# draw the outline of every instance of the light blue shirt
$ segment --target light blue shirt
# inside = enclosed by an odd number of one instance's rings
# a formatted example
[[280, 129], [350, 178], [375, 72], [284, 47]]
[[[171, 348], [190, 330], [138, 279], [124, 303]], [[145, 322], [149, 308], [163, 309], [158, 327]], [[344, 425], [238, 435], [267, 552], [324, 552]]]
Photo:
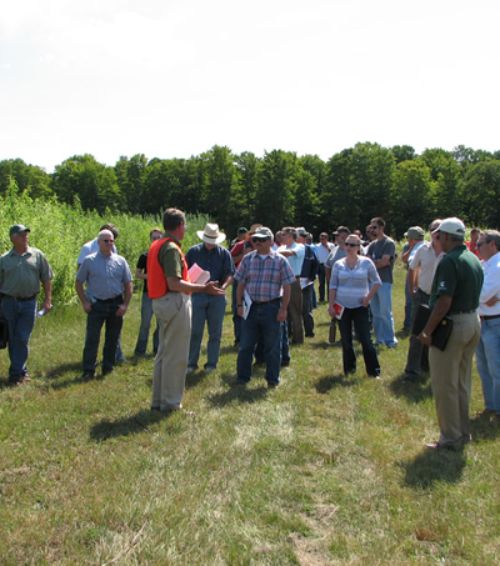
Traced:
[[77, 273], [77, 279], [81, 284], [87, 283], [86, 294], [90, 301], [95, 301], [96, 299], [105, 300], [116, 297], [124, 292], [125, 285], [132, 280], [131, 273], [127, 261], [123, 257], [113, 253], [109, 256], [104, 255], [100, 251], [87, 256], [84, 260]]
[[[95, 253], [99, 251], [99, 247], [98, 238], [96, 238], [86, 243], [82, 246], [77, 261], [77, 266], [80, 267], [83, 263], [84, 259], [89, 255]], [[112, 252], [117, 253], [116, 247], [113, 243]]]
[[294, 242], [288, 246], [283, 246], [277, 250], [279, 254], [280, 249], [285, 250], [292, 251], [296, 252], [292, 255], [286, 257], [293, 272], [294, 276], [299, 277], [301, 273], [305, 255], [305, 245]]

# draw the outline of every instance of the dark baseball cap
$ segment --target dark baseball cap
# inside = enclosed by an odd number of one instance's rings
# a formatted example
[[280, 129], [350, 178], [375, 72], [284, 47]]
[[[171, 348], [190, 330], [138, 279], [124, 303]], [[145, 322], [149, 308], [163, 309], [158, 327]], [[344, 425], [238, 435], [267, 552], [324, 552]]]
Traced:
[[9, 232], [9, 236], [15, 235], [20, 233], [23, 232], [30, 232], [29, 228], [22, 224], [15, 224], [10, 227]]

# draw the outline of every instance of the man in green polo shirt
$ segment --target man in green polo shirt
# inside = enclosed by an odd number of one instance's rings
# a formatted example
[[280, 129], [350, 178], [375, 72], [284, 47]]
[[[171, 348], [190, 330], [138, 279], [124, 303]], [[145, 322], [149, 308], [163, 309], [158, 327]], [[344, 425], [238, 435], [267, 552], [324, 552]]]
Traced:
[[424, 345], [432, 346], [432, 333], [445, 315], [453, 320], [453, 328], [444, 352], [433, 346], [429, 351], [429, 358], [432, 388], [435, 399], [437, 415], [441, 434], [438, 441], [426, 445], [430, 448], [442, 448], [461, 449], [465, 443], [470, 442], [469, 411], [472, 361], [474, 352], [480, 337], [480, 323], [477, 311], [483, 279], [483, 272], [481, 264], [475, 255], [468, 251], [464, 243], [465, 227], [459, 218], [447, 218], [441, 222], [439, 227], [434, 233], [438, 234], [442, 249], [446, 254], [438, 265], [433, 282], [430, 303], [432, 311], [428, 321], [419, 338]]
[[9, 384], [19, 384], [30, 380], [27, 368], [28, 344], [35, 320], [36, 304], [41, 282], [44, 289], [44, 298], [43, 309], [46, 313], [52, 308], [51, 299], [52, 288], [51, 284], [52, 274], [50, 267], [43, 253], [36, 248], [29, 246], [29, 237], [30, 229], [21, 224], [16, 224], [10, 227], [9, 234], [13, 246], [11, 250], [0, 257], [0, 287], [1, 305], [4, 316], [8, 323], [9, 333], [9, 356], [11, 364], [9, 370]]

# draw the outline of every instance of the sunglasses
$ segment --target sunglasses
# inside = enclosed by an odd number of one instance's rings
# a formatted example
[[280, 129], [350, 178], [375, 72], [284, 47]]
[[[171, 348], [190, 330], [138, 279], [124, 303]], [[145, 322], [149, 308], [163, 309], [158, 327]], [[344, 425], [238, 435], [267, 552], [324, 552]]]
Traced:
[[352, 243], [345, 243], [346, 246], [351, 247], [359, 247], [360, 244]]
[[268, 240], [270, 239], [268, 237], [264, 238], [260, 238], [252, 237], [251, 240], [254, 243], [264, 242]]

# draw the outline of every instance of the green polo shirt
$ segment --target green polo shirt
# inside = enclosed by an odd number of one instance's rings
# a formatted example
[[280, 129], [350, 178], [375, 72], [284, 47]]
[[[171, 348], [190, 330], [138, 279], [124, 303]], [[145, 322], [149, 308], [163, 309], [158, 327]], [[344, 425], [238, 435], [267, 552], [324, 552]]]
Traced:
[[[158, 259], [164, 271], [165, 277], [176, 277], [182, 280], [182, 268], [183, 268], [181, 256], [177, 247], [171, 242], [165, 242], [161, 247], [159, 251]], [[180, 243], [170, 234], [167, 231], [163, 236], [172, 238], [180, 248]]]
[[479, 297], [483, 282], [483, 270], [480, 262], [474, 254], [467, 250], [466, 245], [460, 245], [446, 254], [438, 265], [432, 287], [430, 304], [432, 308], [440, 296], [446, 295], [452, 297], [452, 302], [448, 314], [473, 311], [479, 307]]
[[0, 293], [18, 298], [23, 298], [30, 297], [38, 293], [40, 289], [40, 281], [44, 282], [49, 281], [52, 277], [52, 271], [43, 253], [39, 250], [29, 246], [26, 252], [20, 255], [13, 249], [6, 253], [0, 257]]

